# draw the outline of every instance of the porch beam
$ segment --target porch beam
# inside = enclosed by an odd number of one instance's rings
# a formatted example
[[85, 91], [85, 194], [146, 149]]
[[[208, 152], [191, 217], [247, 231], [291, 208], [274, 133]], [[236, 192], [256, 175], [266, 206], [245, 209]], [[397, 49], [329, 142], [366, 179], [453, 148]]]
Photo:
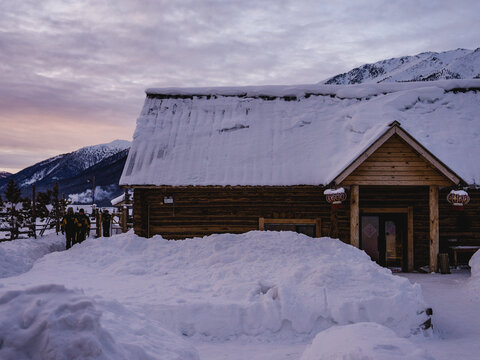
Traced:
[[413, 217], [413, 206], [409, 206], [408, 209], [408, 217], [407, 219], [408, 223], [407, 250], [407, 271], [411, 273], [414, 269], [414, 235], [413, 228], [414, 224]]
[[359, 248], [359, 185], [351, 185], [350, 190], [351, 194], [350, 199], [350, 244], [355, 247]]
[[439, 192], [437, 186], [429, 186], [429, 203], [430, 233], [429, 237], [430, 251], [429, 253], [430, 257], [429, 268], [430, 272], [436, 272], [438, 265], [437, 263], [439, 250], [439, 213], [438, 202]]

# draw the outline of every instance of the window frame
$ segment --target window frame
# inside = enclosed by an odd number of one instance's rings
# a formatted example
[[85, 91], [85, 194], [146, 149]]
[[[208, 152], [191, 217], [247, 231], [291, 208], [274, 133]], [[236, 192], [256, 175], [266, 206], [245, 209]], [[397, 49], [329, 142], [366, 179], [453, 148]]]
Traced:
[[315, 225], [315, 237], [317, 238], [321, 237], [321, 218], [298, 219], [286, 218], [267, 218], [259, 217], [259, 230], [264, 231], [265, 229], [265, 224], [291, 225]]

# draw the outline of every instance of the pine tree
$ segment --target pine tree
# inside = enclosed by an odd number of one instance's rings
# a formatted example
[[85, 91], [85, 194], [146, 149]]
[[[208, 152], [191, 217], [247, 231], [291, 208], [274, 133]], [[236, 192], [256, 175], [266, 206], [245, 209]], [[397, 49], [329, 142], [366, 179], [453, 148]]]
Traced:
[[51, 203], [53, 206], [51, 214], [52, 217], [55, 218], [56, 231], [57, 235], [60, 230], [60, 220], [63, 215], [62, 209], [62, 205], [59, 199], [59, 189], [58, 182], [56, 182], [53, 187], [52, 192]]
[[37, 217], [39, 217], [42, 221], [49, 217], [50, 212], [48, 209], [47, 205], [51, 204], [52, 192], [52, 191], [48, 189], [44, 192], [38, 192], [36, 198], [36, 211]]
[[19, 217], [19, 212], [16, 208], [17, 204], [21, 202], [21, 190], [14, 181], [13, 179], [10, 179], [7, 185], [5, 192], [5, 198], [8, 205], [10, 232], [11, 230], [10, 239], [15, 239], [18, 235], [18, 228], [20, 224], [18, 223]]
[[26, 197], [22, 199], [22, 207], [20, 211], [19, 210], [18, 221], [19, 227], [24, 228], [26, 227], [29, 228], [29, 236], [33, 236], [32, 229], [33, 211], [32, 202], [29, 197]]

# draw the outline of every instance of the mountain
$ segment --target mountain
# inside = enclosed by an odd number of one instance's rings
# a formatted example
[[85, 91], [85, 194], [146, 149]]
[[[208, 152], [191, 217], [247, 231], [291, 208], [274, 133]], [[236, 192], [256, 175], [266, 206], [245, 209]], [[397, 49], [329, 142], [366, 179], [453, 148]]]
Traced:
[[86, 203], [91, 204], [91, 191], [93, 184], [92, 179], [95, 178], [95, 203], [100, 206], [111, 206], [110, 200], [120, 195], [124, 190], [120, 188], [118, 184], [128, 155], [129, 147], [107, 158], [87, 169], [75, 177], [59, 181], [59, 187], [63, 193], [68, 194], [68, 197], [75, 203], [83, 204]]
[[416, 55], [384, 60], [371, 64], [367, 64], [352, 70], [346, 73], [340, 74], [321, 82], [321, 84], [335, 84], [340, 85], [366, 83], [397, 82], [422, 81], [428, 81], [444, 79], [465, 79], [480, 78], [480, 47], [475, 50], [459, 49], [439, 53], [435, 52], [426, 52]]
[[109, 166], [126, 156], [131, 142], [124, 140], [116, 140], [110, 143], [84, 147], [73, 152], [56, 156], [43, 161], [29, 167], [5, 179], [0, 178], [0, 193], [4, 193], [8, 179], [12, 178], [22, 190], [23, 195], [31, 196], [31, 185], [35, 184], [37, 191], [43, 191], [48, 188], [51, 189], [56, 182], [59, 181], [60, 192], [68, 196], [69, 194], [86, 191], [91, 186], [85, 181], [81, 186], [79, 182], [84, 180], [88, 176], [95, 176], [99, 178], [97, 191], [103, 191], [102, 185], [106, 186], [108, 181], [109, 189], [118, 194], [120, 190], [118, 187], [118, 181], [120, 174], [117, 175], [114, 170], [109, 169]]
[[5, 179], [12, 175], [11, 173], [4, 171], [0, 171], [0, 180]]

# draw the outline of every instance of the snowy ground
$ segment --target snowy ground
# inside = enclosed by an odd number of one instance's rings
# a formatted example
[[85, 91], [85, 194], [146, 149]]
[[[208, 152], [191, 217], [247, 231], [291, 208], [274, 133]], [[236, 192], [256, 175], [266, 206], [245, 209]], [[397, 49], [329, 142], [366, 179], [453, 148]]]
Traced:
[[[371, 262], [363, 252], [330, 238], [312, 239], [295, 233], [252, 232], [241, 235], [219, 235], [170, 243], [158, 237], [146, 240], [130, 233], [109, 238], [91, 239], [64, 252], [62, 237], [50, 235], [39, 240], [20, 240], [0, 243], [0, 358], [5, 360], [40, 359], [159, 359], [302, 360], [347, 358], [352, 359], [477, 359], [480, 352], [480, 315], [480, 254], [475, 255], [474, 278], [467, 270], [455, 271], [450, 275], [428, 274], [409, 274], [395, 275]], [[418, 332], [418, 325], [427, 318], [422, 311], [427, 305], [434, 308], [434, 332]]]

